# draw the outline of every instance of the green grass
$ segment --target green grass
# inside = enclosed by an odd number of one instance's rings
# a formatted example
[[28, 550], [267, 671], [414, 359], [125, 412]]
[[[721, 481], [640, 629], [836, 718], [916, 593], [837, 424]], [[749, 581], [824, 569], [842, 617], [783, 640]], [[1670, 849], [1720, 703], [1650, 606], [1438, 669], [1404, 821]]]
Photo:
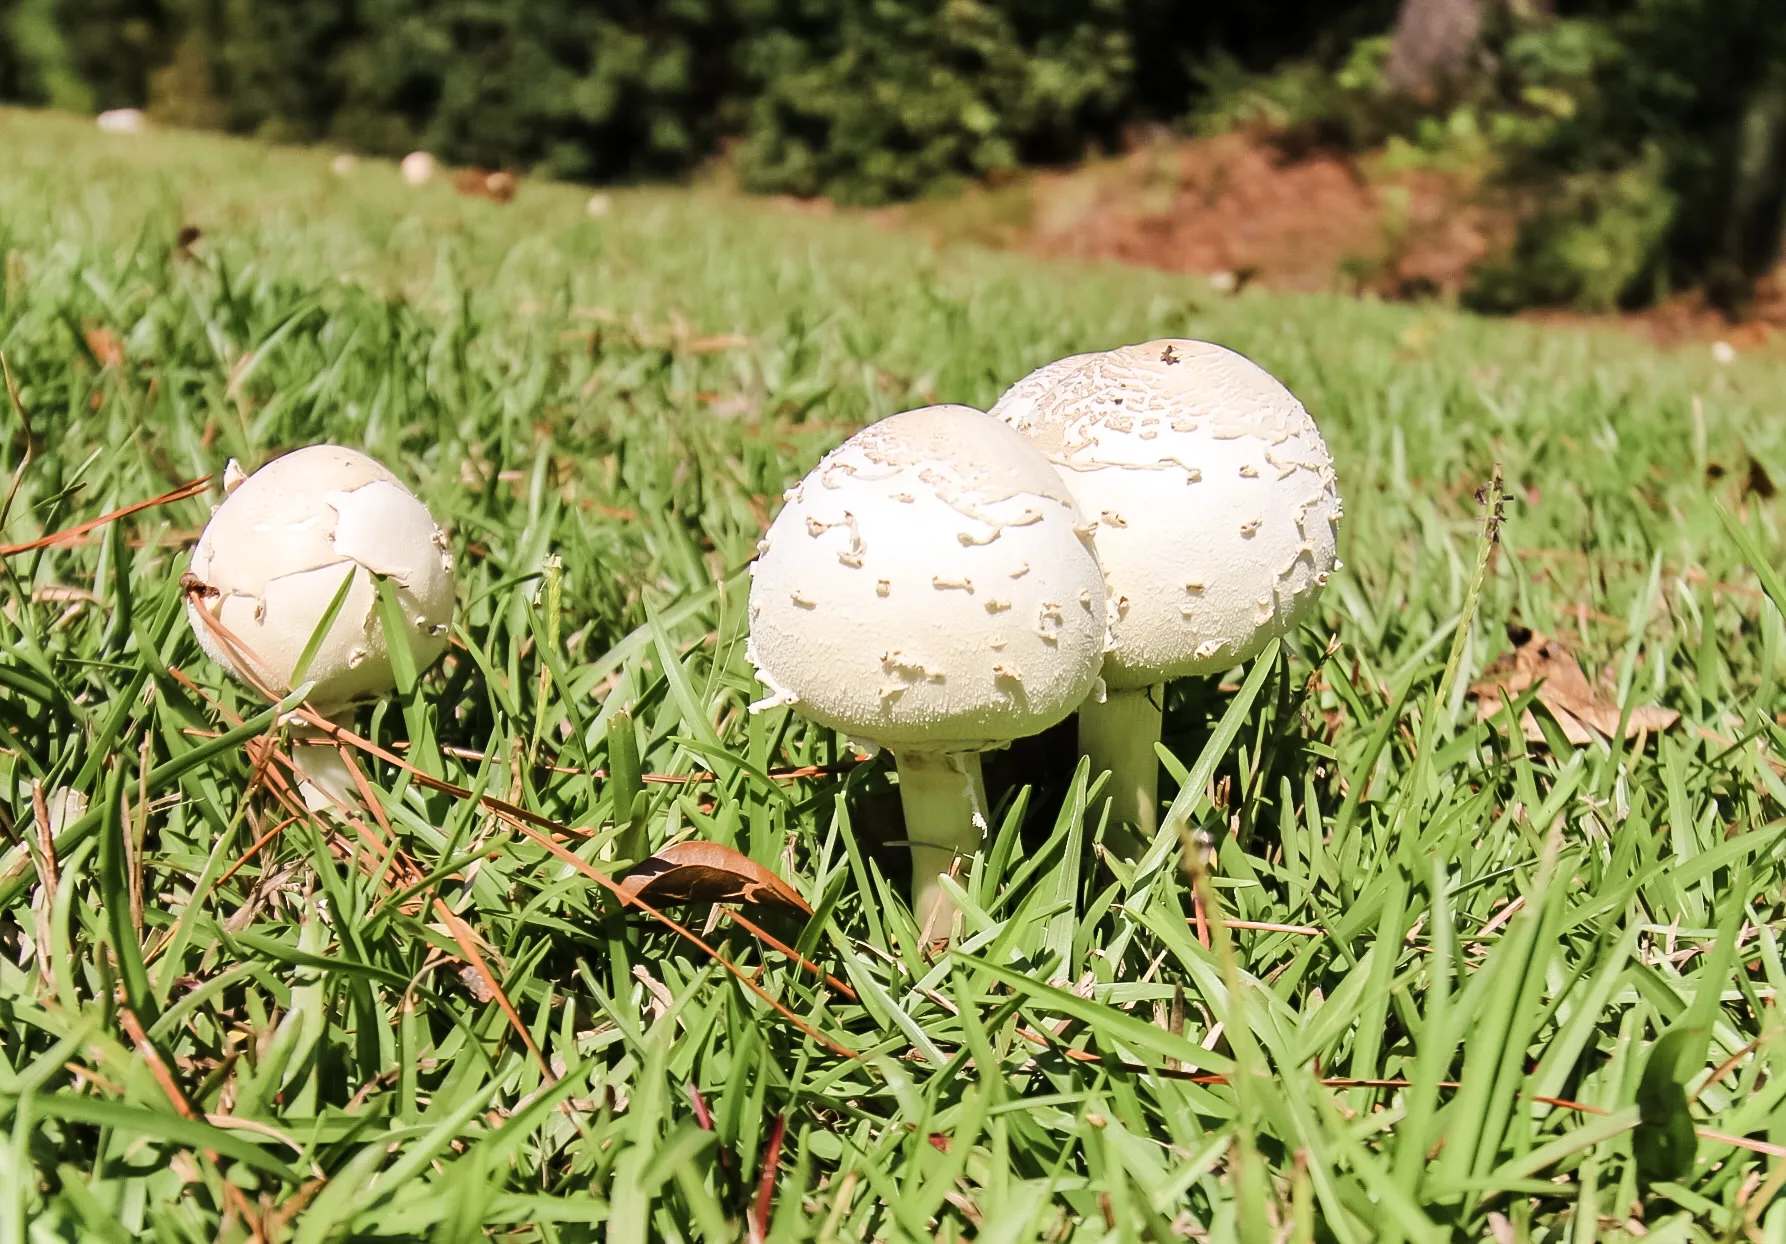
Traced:
[[[203, 660], [183, 618], [178, 577], [207, 498], [147, 509], [75, 543], [4, 558], [0, 626], [0, 1240], [743, 1238], [761, 1202], [772, 1239], [1173, 1240], [1786, 1240], [1786, 1035], [1781, 1026], [1786, 630], [1755, 569], [1782, 548], [1780, 504], [1742, 491], [1750, 458], [1786, 479], [1785, 368], [1658, 354], [1620, 336], [1550, 331], [1339, 299], [1218, 298], [1195, 280], [929, 246], [875, 229], [697, 193], [624, 193], [595, 221], [573, 189], [528, 184], [511, 207], [404, 189], [383, 164], [334, 179], [325, 158], [179, 134], [107, 141], [72, 120], [0, 112], [0, 341], [37, 439], [0, 405], [0, 468], [19, 479], [0, 542], [27, 542], [220, 470], [326, 437], [364, 446], [403, 473], [450, 531], [462, 572], [455, 650], [412, 690], [357, 722], [421, 771], [566, 825], [563, 858], [486, 809], [382, 762], [368, 768], [415, 880], [339, 825], [285, 820], [247, 754], [272, 715]], [[915, 947], [885, 764], [784, 781], [768, 770], [848, 761], [843, 742], [780, 711], [749, 717], [742, 570], [782, 488], [861, 423], [929, 400], [989, 404], [1004, 384], [1056, 355], [1169, 334], [1212, 338], [1251, 354], [1301, 394], [1329, 436], [1347, 501], [1342, 572], [1284, 658], [1172, 696], [1165, 733], [1199, 865], [1165, 842], [1135, 870], [1101, 862], [1085, 784], [1044, 741], [1011, 753], [993, 840], [963, 887], [971, 936], [934, 962]], [[637, 808], [651, 849], [689, 837], [725, 842], [789, 880], [819, 914], [755, 919], [834, 977], [830, 984], [722, 915], [705, 937], [800, 1022], [771, 1007], [690, 942], [616, 901], [588, 873], [619, 870]], [[1678, 708], [1679, 726], [1644, 743], [1551, 750], [1477, 721], [1463, 691], [1517, 622], [1561, 638], [1634, 703]], [[1508, 488], [1500, 545], [1485, 549], [1479, 489], [1500, 463]], [[611, 750], [621, 772], [717, 775], [704, 783], [607, 784]], [[116, 334], [126, 359], [108, 367], [83, 341], [93, 327]], [[58, 834], [44, 853], [32, 784]]]

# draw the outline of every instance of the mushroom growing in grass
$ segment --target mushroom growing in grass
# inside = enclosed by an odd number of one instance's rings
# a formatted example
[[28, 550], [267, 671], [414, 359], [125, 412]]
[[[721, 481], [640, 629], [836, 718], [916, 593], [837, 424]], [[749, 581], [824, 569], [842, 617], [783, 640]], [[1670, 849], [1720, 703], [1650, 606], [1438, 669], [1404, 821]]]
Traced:
[[[1053, 363], [1014, 385], [990, 412], [1024, 434], [1057, 468], [1084, 516], [1095, 524], [1094, 541], [1113, 605], [1112, 646], [1102, 671], [1107, 694], [1087, 701], [1079, 715], [1080, 745], [1096, 772], [1111, 771], [1111, 819], [1150, 839], [1158, 826], [1158, 743], [1163, 683], [1177, 677], [1217, 674], [1247, 660], [1309, 618], [1320, 590], [1337, 567], [1336, 532], [1341, 509], [1331, 457], [1313, 420], [1287, 387], [1239, 353], [1205, 341], [1154, 340], [1082, 358], [1062, 373]], [[1052, 377], [1038, 397], [1034, 381], [1046, 373]]]
[[[391, 637], [386, 633], [377, 580], [389, 579], [404, 626], [402, 641], [421, 670], [445, 650], [454, 603], [453, 557], [426, 507], [383, 465], [354, 449], [324, 444], [289, 452], [245, 477], [232, 459], [225, 471], [225, 495], [193, 548], [189, 566], [188, 617], [202, 649], [232, 676], [264, 694], [280, 695], [311, 679], [310, 703], [323, 717], [337, 717], [363, 701], [387, 696], [396, 688]], [[352, 785], [341, 759], [330, 749], [309, 748], [303, 767], [316, 789], [304, 792], [314, 807], [330, 793], [345, 801]]]
[[1104, 585], [1083, 521], [1057, 472], [1022, 436], [976, 409], [944, 404], [897, 414], [872, 425], [839, 446], [785, 496], [787, 502], [758, 546], [749, 598], [749, 655], [770, 695], [752, 709], [783, 706], [894, 756], [913, 863], [913, 911], [926, 938], [947, 934], [955, 913], [938, 878], [979, 845], [986, 824], [980, 755], [1065, 720], [1096, 684], [1108, 632]]
[[436, 173], [438, 166], [434, 157], [426, 151], [414, 151], [405, 156], [400, 163], [400, 174], [404, 182], [411, 187], [419, 187], [429, 182]]

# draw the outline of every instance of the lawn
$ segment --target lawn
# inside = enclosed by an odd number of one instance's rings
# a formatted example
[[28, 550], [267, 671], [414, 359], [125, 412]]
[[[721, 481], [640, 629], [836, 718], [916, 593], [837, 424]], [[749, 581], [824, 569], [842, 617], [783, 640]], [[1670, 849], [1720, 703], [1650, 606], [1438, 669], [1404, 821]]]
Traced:
[[[1196, 279], [929, 245], [877, 227], [704, 192], [625, 191], [593, 219], [578, 189], [526, 183], [511, 206], [404, 187], [385, 163], [334, 176], [327, 157], [199, 136], [102, 137], [77, 120], [0, 111], [0, 346], [25, 412], [0, 401], [1, 543], [19, 545], [324, 438], [366, 448], [410, 482], [452, 537], [460, 604], [448, 658], [355, 723], [379, 806], [356, 826], [286, 812], [274, 713], [204, 659], [186, 624], [179, 574], [219, 486], [3, 558], [0, 669], [0, 1240], [661, 1239], [1786, 1240], [1785, 706], [1780, 585], [1786, 365], [1652, 351], [1629, 338], [1333, 298], [1218, 294]], [[987, 766], [997, 804], [987, 848], [961, 880], [968, 932], [954, 951], [929, 956], [911, 925], [891, 768], [782, 710], [745, 712], [762, 693], [744, 656], [746, 563], [784, 488], [864, 422], [931, 401], [989, 405], [1007, 383], [1054, 356], [1162, 336], [1211, 338], [1252, 355], [1305, 400], [1333, 447], [1348, 512], [1320, 620], [1270, 660], [1173, 691], [1167, 706], [1169, 829], [1135, 868], [1104, 856], [1093, 782], [1047, 739]], [[642, 832], [650, 851], [690, 838], [725, 844], [781, 876], [813, 909], [666, 900], [662, 920], [614, 896]], [[1470, 687], [1529, 630], [1551, 637], [1585, 666], [1606, 731], [1572, 743], [1558, 702], [1480, 720]]]

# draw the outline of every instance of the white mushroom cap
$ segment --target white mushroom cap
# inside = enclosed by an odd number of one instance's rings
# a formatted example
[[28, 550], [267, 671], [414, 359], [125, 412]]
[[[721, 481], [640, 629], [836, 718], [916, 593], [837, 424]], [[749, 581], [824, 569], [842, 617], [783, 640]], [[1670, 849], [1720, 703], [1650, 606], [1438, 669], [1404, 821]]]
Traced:
[[1083, 514], [1097, 523], [1095, 542], [1115, 609], [1104, 678], [1112, 689], [1144, 687], [1186, 675], [1216, 673], [1243, 661], [1306, 620], [1337, 561], [1336, 526], [1342, 512], [1331, 457], [1310, 415], [1281, 383], [1242, 355], [1211, 343], [1171, 339], [1129, 346], [1089, 357], [1058, 377], [1041, 397], [1016, 400], [1026, 377], [992, 411], [1025, 434], [1060, 471]]
[[786, 495], [786, 504], [760, 544], [750, 594], [750, 657], [773, 695], [759, 706], [784, 704], [847, 735], [900, 750], [983, 750], [1044, 730], [1069, 715], [1093, 688], [1107, 640], [1107, 608], [1103, 580], [1073, 501], [1049, 463], [1009, 427], [972, 408], [943, 404], [891, 416], [850, 437]]
[[1032, 371], [1007, 389], [990, 409], [990, 414], [1022, 431], [1034, 417], [1037, 402], [1057, 384], [1093, 357], [1093, 353], [1082, 353], [1059, 358]]
[[139, 134], [147, 130], [147, 117], [141, 110], [134, 108], [123, 108], [103, 111], [96, 118], [96, 126], [101, 132], [119, 134]]
[[415, 151], [405, 156], [400, 165], [400, 173], [406, 184], [417, 188], [429, 181], [435, 173], [437, 166], [435, 159], [430, 153], [423, 151]]
[[[244, 479], [232, 461], [226, 475], [226, 499], [216, 509], [191, 554], [190, 573], [215, 594], [203, 597], [203, 607], [258, 659], [251, 662], [256, 679], [278, 693], [293, 685], [294, 668], [348, 574], [355, 580], [304, 676], [316, 680], [310, 698], [320, 711], [329, 712], [358, 700], [390, 693], [395, 683], [373, 575], [392, 578], [408, 626], [408, 644], [419, 668], [427, 666], [444, 651], [454, 604], [453, 558], [426, 507], [383, 466], [363, 453], [335, 445], [316, 445], [281, 456]], [[197, 615], [198, 603], [189, 596], [189, 619], [205, 653], [239, 679], [249, 682], [229, 646]]]

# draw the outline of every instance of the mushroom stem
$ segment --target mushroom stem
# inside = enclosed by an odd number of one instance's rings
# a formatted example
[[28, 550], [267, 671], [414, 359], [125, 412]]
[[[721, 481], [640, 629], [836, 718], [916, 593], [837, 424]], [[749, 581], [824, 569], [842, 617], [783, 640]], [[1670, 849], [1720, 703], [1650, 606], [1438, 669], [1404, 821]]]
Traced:
[[1160, 737], [1162, 716], [1159, 701], [1161, 686], [1108, 691], [1103, 701], [1089, 700], [1079, 709], [1079, 744], [1081, 753], [1089, 758], [1092, 778], [1107, 770], [1112, 774], [1106, 793], [1111, 806], [1106, 844], [1115, 853], [1132, 860], [1151, 842], [1159, 823], [1158, 773], [1160, 764], [1155, 748]]
[[299, 774], [298, 788], [307, 808], [313, 812], [362, 808], [363, 804], [354, 777], [333, 741], [320, 745], [308, 744], [305, 740], [328, 739], [329, 735], [315, 726], [293, 726], [290, 737], [294, 743], [293, 758]]
[[938, 878], [954, 869], [956, 857], [970, 857], [981, 843], [986, 828], [985, 799], [980, 752], [944, 752], [906, 751], [895, 755], [903, 813], [913, 861], [912, 908], [924, 942], [949, 937], [957, 909]]

